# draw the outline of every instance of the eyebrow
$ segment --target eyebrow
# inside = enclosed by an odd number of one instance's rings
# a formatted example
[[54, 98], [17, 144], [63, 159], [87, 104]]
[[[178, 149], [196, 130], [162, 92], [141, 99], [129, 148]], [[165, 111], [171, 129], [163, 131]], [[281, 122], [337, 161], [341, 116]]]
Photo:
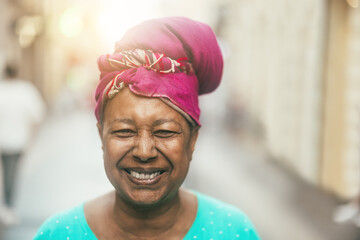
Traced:
[[110, 122], [110, 125], [114, 123], [120, 122], [121, 123], [125, 123], [131, 125], [135, 125], [135, 122], [131, 119], [123, 118], [119, 119], [121, 118], [117, 118], [113, 120]]
[[[134, 120], [126, 118], [116, 118], [110, 122], [110, 125], [114, 123], [124, 123], [130, 125], [136, 125]], [[174, 120], [170, 119], [158, 119], [151, 125], [156, 126], [157, 126], [161, 125], [165, 123], [174, 123], [179, 126], [181, 127], [181, 124]]]
[[156, 120], [153, 124], [153, 126], [158, 126], [162, 124], [171, 122], [176, 124], [181, 127], [181, 124], [174, 120], [168, 119], [158, 119], [160, 120]]

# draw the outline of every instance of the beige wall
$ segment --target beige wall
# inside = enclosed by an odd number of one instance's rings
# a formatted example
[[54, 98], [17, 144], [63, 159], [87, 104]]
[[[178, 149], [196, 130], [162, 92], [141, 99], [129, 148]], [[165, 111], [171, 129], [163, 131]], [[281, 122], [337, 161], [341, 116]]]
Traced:
[[360, 140], [360, 66], [360, 9], [353, 9], [343, 0], [307, 0], [295, 4], [291, 1], [283, 0], [275, 0], [267, 1], [255, 0], [253, 1], [229, 1], [225, 37], [229, 42], [231, 51], [226, 68], [233, 89], [237, 89], [248, 109], [252, 121], [260, 122], [264, 129], [266, 150], [281, 164], [311, 183], [336, 194], [341, 197], [348, 198], [357, 194], [360, 188], [360, 162], [359, 158]]
[[360, 112], [360, 43], [360, 9], [347, 8], [347, 15], [345, 19], [346, 23], [347, 36], [346, 43], [346, 58], [344, 61], [344, 78], [341, 79], [344, 86], [344, 122], [343, 129], [344, 147], [342, 150], [341, 165], [339, 166], [340, 172], [338, 175], [341, 178], [338, 185], [333, 185], [337, 188], [335, 191], [340, 193], [344, 197], [352, 196], [359, 194], [360, 186], [360, 157], [359, 159], [360, 143], [359, 139], [360, 133], [360, 126], [359, 122]]
[[346, 70], [346, 74], [348, 81], [346, 90], [347, 94], [346, 101], [346, 129], [345, 136], [347, 143], [345, 150], [345, 155], [344, 159], [345, 165], [344, 169], [345, 173], [344, 184], [346, 186], [345, 190], [345, 194], [351, 196], [359, 194], [360, 186], [360, 155], [359, 157], [360, 149], [360, 9], [350, 9], [348, 21], [350, 34], [349, 32], [348, 64]]
[[328, 55], [328, 61], [326, 70], [325, 85], [326, 96], [324, 99], [324, 116], [323, 149], [321, 175], [321, 185], [326, 189], [342, 197], [347, 198], [353, 197], [359, 194], [360, 186], [360, 159], [359, 155], [360, 145], [359, 137], [360, 131], [360, 125], [359, 121], [360, 115], [360, 73], [359, 69], [360, 63], [360, 9], [351, 8], [345, 1], [331, 0]]
[[0, 70], [3, 67], [5, 59], [5, 54], [4, 50], [5, 46], [6, 28], [5, 8], [5, 4], [4, 1], [0, 1]]
[[226, 32], [233, 50], [228, 63], [228, 68], [231, 72], [232, 84], [244, 98], [247, 103], [253, 118], [261, 122], [265, 129], [267, 149], [276, 159], [309, 181], [316, 183], [318, 179], [320, 137], [319, 132], [321, 122], [322, 74], [324, 55], [324, 31], [326, 24], [325, 0], [312, 0], [302, 1], [295, 4], [291, 1], [281, 0], [263, 1], [257, 0], [255, 1], [233, 1], [230, 9], [229, 26]]
[[329, 190], [343, 195], [346, 191], [341, 189], [344, 185], [344, 148], [346, 148], [345, 130], [346, 104], [346, 90], [347, 81], [345, 71], [345, 67], [347, 63], [348, 32], [346, 19], [348, 6], [345, 1], [332, 0], [329, 9], [329, 26], [327, 56], [327, 62], [325, 70], [324, 87], [325, 94], [324, 99], [323, 139], [322, 157], [321, 182], [322, 186]]

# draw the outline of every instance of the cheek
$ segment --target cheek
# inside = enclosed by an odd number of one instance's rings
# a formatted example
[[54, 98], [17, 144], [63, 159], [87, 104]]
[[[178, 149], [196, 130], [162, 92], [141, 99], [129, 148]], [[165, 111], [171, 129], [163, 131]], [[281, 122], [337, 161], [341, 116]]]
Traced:
[[188, 165], [191, 159], [191, 154], [189, 154], [188, 146], [187, 142], [183, 140], [185, 139], [180, 138], [182, 139], [177, 139], [161, 141], [161, 140], [156, 143], [157, 145], [158, 150], [168, 159], [170, 163], [175, 169], [180, 169], [178, 170], [183, 171], [188, 168]]
[[168, 139], [164, 140], [160, 140], [156, 141], [156, 145], [159, 150], [166, 155], [171, 156], [176, 159], [181, 157], [182, 154], [183, 156], [184, 148], [184, 141], [181, 139], [173, 139], [171, 140]]
[[103, 150], [104, 152], [104, 158], [105, 164], [113, 165], [117, 163], [121, 158], [129, 152], [133, 145], [134, 144], [130, 141], [122, 141], [115, 138], [110, 138], [104, 142]]
[[132, 145], [130, 142], [126, 141], [120, 141], [115, 138], [110, 138], [105, 141], [104, 140], [103, 150], [103, 154], [104, 166], [105, 172], [109, 180], [115, 188], [118, 188], [119, 186], [120, 173], [118, 168], [118, 164], [129, 151], [129, 148], [130, 150]]

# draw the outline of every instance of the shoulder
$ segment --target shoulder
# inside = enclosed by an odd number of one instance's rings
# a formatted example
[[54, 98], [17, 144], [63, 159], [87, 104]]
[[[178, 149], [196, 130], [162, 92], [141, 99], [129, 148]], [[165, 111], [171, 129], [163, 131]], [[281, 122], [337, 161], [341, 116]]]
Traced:
[[199, 234], [203, 237], [205, 236], [201, 234], [207, 233], [206, 237], [211, 237], [215, 239], [239, 239], [256, 240], [260, 239], [257, 234], [255, 229], [252, 223], [248, 217], [243, 211], [236, 207], [230, 204], [228, 204], [219, 200], [201, 193], [195, 192], [198, 199], [198, 209], [197, 216], [194, 223], [195, 228], [197, 229]]
[[201, 213], [205, 217], [209, 216], [216, 215], [219, 220], [226, 221], [229, 219], [233, 219], [238, 221], [242, 220], [242, 222], [249, 220], [246, 214], [241, 210], [239, 208], [232, 205], [219, 200], [201, 193], [196, 193], [197, 199], [198, 197], [199, 213]]
[[[91, 231], [87, 225], [83, 209], [83, 204], [81, 204], [68, 210], [58, 213], [50, 217], [42, 224], [37, 233], [34, 240], [57, 239], [81, 239], [84, 237], [90, 236], [92, 235]], [[86, 239], [92, 239], [91, 237]]]

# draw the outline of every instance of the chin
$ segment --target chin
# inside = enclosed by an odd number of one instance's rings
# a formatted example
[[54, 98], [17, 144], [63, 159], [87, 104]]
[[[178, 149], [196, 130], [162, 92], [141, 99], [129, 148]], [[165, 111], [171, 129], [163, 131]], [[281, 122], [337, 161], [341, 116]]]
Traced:
[[150, 190], [143, 189], [139, 190], [135, 190], [131, 192], [133, 193], [127, 194], [127, 198], [126, 201], [132, 205], [133, 205], [140, 208], [150, 208], [161, 205], [162, 204], [166, 202], [167, 202], [167, 200], [171, 199], [174, 194], [162, 192], [163, 191], [156, 191]]
[[148, 206], [156, 205], [162, 202], [163, 202], [164, 199], [166, 199], [166, 194], [162, 193], [164, 192], [149, 190], [143, 189], [141, 190], [136, 190], [131, 194], [132, 196], [131, 198], [133, 199], [135, 203], [142, 205], [150, 205]]

